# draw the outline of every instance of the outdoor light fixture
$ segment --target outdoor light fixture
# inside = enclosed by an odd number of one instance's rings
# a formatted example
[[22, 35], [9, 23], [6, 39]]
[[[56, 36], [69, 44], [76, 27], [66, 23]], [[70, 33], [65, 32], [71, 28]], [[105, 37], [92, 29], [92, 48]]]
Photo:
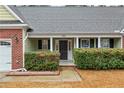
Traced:
[[20, 42], [19, 41], [18, 36], [17, 38], [17, 34], [16, 34], [10, 38], [12, 38], [12, 39], [16, 40], [16, 43]]

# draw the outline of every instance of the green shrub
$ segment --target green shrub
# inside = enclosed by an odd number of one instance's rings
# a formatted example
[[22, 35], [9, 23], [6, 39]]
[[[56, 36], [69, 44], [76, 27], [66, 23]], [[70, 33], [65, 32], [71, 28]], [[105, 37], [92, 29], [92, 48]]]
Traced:
[[31, 52], [25, 53], [25, 67], [27, 70], [34, 71], [50, 71], [57, 70], [59, 66], [59, 62], [60, 54], [59, 53], [55, 51], [56, 52], [44, 51], [38, 51], [36, 52]]
[[78, 49], [74, 49], [73, 54], [75, 63], [77, 67], [77, 68], [84, 69], [94, 69], [98, 70], [102, 69], [106, 70], [104, 69], [124, 69], [124, 49], [116, 49], [112, 48], [114, 49], [108, 48], [98, 48], [100, 49], [96, 48], [80, 48]]

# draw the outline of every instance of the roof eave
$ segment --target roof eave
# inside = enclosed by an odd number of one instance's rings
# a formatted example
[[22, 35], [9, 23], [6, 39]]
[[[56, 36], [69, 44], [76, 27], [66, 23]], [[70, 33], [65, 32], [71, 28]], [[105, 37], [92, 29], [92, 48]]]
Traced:
[[28, 24], [0, 24], [0, 27], [8, 27], [19, 26], [23, 26], [21, 27], [25, 26], [28, 26]]
[[121, 35], [123, 33], [114, 33], [116, 32], [110, 33], [98, 33], [100, 32], [96, 33], [41, 33], [43, 32], [39, 33], [33, 33], [35, 32], [31, 33], [33, 32], [29, 32], [29, 35]]

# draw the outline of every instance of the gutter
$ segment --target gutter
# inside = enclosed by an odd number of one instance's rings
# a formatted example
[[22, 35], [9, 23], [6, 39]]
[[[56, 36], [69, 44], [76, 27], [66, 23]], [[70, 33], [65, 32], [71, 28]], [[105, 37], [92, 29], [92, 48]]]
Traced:
[[0, 24], [0, 27], [10, 27], [15, 26], [13, 27], [24, 26], [29, 26], [26, 24]]

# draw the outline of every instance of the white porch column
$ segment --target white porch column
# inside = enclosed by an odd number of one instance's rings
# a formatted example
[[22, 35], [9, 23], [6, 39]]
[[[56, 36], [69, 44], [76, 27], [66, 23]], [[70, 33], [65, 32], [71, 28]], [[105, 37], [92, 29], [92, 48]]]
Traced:
[[98, 48], [101, 48], [101, 37], [98, 37]]
[[76, 37], [76, 48], [79, 48], [79, 37]]
[[53, 37], [50, 37], [50, 51], [53, 51]]
[[121, 36], [121, 48], [123, 48], [123, 36]]

